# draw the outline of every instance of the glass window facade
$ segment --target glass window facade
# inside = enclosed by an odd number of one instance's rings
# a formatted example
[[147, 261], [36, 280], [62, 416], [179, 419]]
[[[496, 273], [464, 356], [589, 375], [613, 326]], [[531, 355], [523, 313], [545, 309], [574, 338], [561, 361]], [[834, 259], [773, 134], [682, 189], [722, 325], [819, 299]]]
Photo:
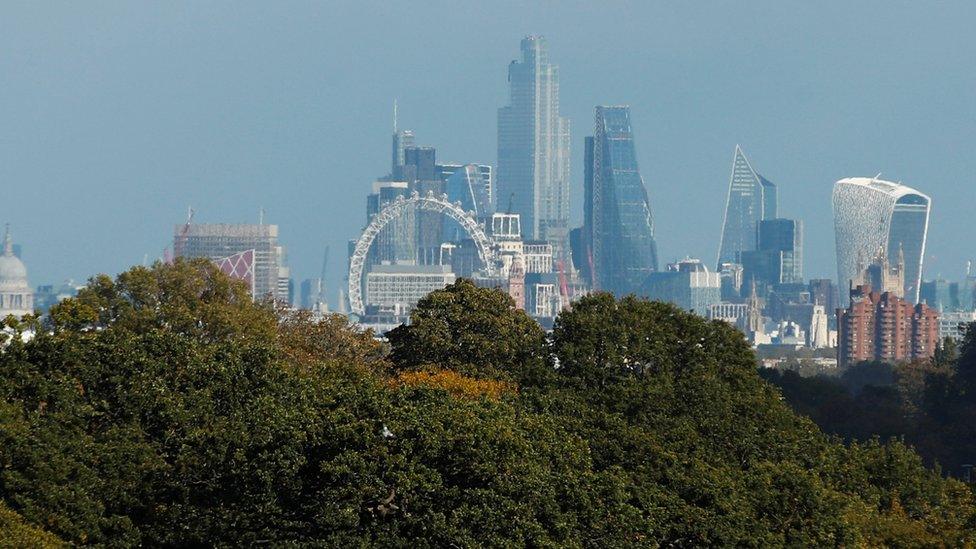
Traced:
[[630, 119], [630, 108], [625, 106], [597, 106], [595, 120], [595, 136], [587, 141], [586, 195], [587, 203], [585, 209], [587, 263], [592, 265], [591, 283], [595, 288], [623, 295], [638, 292], [648, 276], [657, 270], [658, 262], [652, 213], [645, 185], [639, 171]]
[[839, 287], [847, 288], [851, 280], [859, 275], [858, 265], [873, 257], [881, 250], [897, 261], [904, 257], [904, 298], [912, 303], [918, 302], [931, 201], [929, 197], [907, 186], [872, 178], [846, 178], [835, 183], [833, 193], [833, 206]]
[[736, 146], [734, 156], [725, 216], [717, 264], [742, 262], [741, 252], [757, 250], [756, 233], [759, 221], [777, 217], [777, 193], [775, 184], [759, 175], [752, 167], [739, 146]]

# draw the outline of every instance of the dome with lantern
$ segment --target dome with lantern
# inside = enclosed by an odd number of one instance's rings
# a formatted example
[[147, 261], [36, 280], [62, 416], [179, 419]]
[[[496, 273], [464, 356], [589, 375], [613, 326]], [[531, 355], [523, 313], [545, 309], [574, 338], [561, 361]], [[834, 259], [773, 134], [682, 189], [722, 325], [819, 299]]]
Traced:
[[26, 267], [20, 258], [14, 254], [13, 245], [8, 225], [4, 235], [3, 246], [3, 252], [0, 256], [0, 318], [12, 315], [19, 317], [33, 313], [33, 292], [29, 284]]

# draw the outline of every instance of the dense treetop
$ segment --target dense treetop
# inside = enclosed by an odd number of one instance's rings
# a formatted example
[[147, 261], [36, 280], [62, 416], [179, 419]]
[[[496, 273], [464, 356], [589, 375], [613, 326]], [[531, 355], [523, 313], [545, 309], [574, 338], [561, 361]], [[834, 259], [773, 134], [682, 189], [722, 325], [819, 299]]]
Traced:
[[179, 262], [93, 279], [86, 291], [56, 307], [32, 340], [10, 336], [0, 356], [0, 535], [15, 531], [38, 544], [191, 545], [302, 544], [324, 546], [700, 546], [961, 545], [976, 543], [976, 509], [971, 488], [925, 468], [910, 447], [876, 440], [844, 446], [783, 404], [779, 392], [756, 375], [754, 356], [738, 331], [663, 304], [599, 294], [576, 301], [547, 335], [504, 294], [463, 280], [420, 301], [409, 325], [390, 332], [388, 348], [336, 316], [316, 321], [304, 314], [285, 314], [266, 303], [252, 303], [242, 288], [204, 261]]

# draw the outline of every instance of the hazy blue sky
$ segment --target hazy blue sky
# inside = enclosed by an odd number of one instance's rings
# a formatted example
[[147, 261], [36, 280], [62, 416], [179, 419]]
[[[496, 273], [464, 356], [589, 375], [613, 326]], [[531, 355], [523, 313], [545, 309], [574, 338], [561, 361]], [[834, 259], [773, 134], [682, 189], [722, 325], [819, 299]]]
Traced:
[[496, 109], [507, 102], [506, 70], [525, 34], [544, 34], [561, 72], [562, 112], [572, 120], [574, 212], [581, 218], [583, 137], [591, 132], [594, 104], [631, 104], [641, 169], [651, 196], [662, 261], [693, 255], [715, 262], [734, 144], [740, 143], [756, 169], [780, 186], [780, 214], [806, 222], [805, 276], [835, 276], [830, 198], [831, 184], [840, 177], [875, 174], [916, 187], [934, 198], [926, 272], [958, 279], [966, 260], [974, 257], [976, 183], [976, 3], [866, 2], [542, 2], [526, 7], [520, 3], [386, 2], [0, 2], [0, 219], [11, 222], [34, 284], [115, 272], [161, 254], [191, 204], [200, 222], [255, 222], [263, 206], [269, 222], [279, 223], [296, 280], [317, 274], [324, 244], [332, 247], [330, 298], [344, 271], [346, 240], [357, 237], [365, 221], [365, 195], [373, 179], [388, 172], [392, 101], [399, 97], [401, 127], [414, 129], [421, 144], [436, 146], [439, 159], [495, 163]]

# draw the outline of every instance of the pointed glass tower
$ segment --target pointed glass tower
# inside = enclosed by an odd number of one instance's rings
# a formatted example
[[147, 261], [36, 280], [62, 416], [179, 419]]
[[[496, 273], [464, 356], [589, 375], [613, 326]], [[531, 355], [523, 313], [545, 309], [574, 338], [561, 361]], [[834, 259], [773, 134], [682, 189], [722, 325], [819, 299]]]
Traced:
[[777, 218], [777, 193], [775, 184], [764, 178], [754, 170], [739, 146], [737, 144], [735, 149], [726, 210], [717, 264], [730, 263], [741, 263], [741, 252], [756, 250], [757, 246], [757, 227], [760, 220], [767, 219]]
[[597, 106], [595, 110], [595, 136], [586, 138], [586, 165], [584, 187], [586, 200], [584, 206], [584, 233], [586, 252], [584, 272], [589, 274], [591, 286], [596, 289], [612, 292], [619, 296], [638, 292], [650, 273], [657, 272], [658, 263], [653, 220], [647, 190], [638, 168], [629, 106]]

